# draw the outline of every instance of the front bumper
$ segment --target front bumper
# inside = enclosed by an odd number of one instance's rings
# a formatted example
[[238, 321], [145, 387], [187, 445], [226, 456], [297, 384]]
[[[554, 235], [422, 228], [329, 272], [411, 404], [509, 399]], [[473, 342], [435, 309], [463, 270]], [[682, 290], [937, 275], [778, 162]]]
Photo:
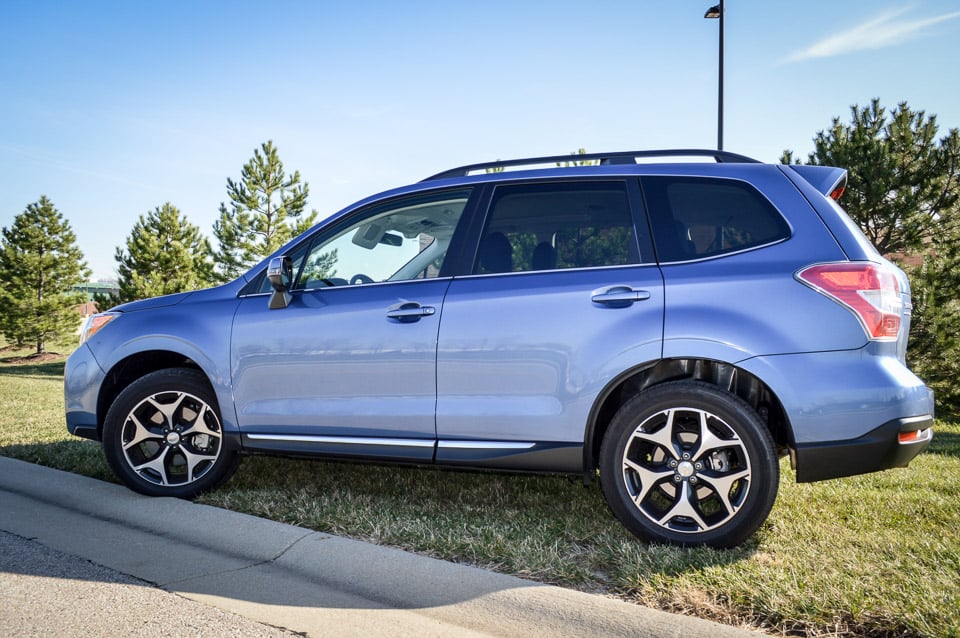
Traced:
[[865, 435], [854, 439], [816, 443], [797, 443], [795, 463], [797, 470], [797, 482], [810, 482], [874, 472], [897, 467], [906, 467], [909, 462], [929, 446], [933, 438], [933, 415], [896, 419], [884, 424]]
[[72, 434], [94, 440], [100, 440], [97, 406], [99, 391], [105, 377], [105, 374], [86, 345], [82, 345], [67, 359], [64, 375], [64, 394], [67, 429]]

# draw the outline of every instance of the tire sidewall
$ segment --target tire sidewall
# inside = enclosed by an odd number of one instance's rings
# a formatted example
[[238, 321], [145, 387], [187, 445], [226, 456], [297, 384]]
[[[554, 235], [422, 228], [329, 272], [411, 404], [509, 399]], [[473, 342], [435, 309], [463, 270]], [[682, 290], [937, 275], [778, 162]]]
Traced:
[[[158, 371], [146, 375], [131, 384], [118, 395], [110, 407], [104, 421], [102, 437], [102, 445], [107, 462], [117, 477], [130, 489], [149, 496], [164, 496], [180, 498], [192, 498], [219, 485], [231, 476], [239, 460], [233, 439], [224, 431], [218, 403], [215, 395], [203, 375], [195, 370], [178, 368]], [[122, 435], [125, 422], [130, 412], [146, 398], [164, 392], [182, 392], [195, 396], [214, 410], [221, 428], [221, 446], [219, 455], [211, 468], [200, 478], [190, 483], [165, 486], [148, 481], [139, 476], [129, 464], [122, 448]]]
[[[720, 548], [737, 546], [755, 532], [767, 518], [777, 494], [779, 482], [779, 462], [771, 435], [753, 408], [740, 398], [705, 382], [682, 381], [667, 383], [644, 391], [624, 404], [614, 417], [602, 442], [600, 453], [601, 485], [608, 504], [619, 520], [634, 534], [649, 541], [685, 545], [707, 545]], [[744, 503], [733, 517], [718, 528], [699, 533], [682, 533], [658, 525], [647, 517], [635, 506], [624, 482], [621, 468], [624, 451], [636, 428], [648, 418], [667, 409], [680, 407], [705, 410], [717, 416], [736, 432], [749, 458], [751, 468], [749, 492]]]

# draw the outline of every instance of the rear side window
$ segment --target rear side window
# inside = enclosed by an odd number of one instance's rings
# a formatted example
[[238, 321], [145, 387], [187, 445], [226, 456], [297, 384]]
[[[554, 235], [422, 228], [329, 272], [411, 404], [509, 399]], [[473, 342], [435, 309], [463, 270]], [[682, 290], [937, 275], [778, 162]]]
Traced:
[[497, 187], [493, 197], [487, 224], [479, 248], [473, 272], [478, 274], [614, 266], [638, 263], [639, 255], [625, 184], [621, 182], [570, 182], [563, 183], [510, 185]]
[[654, 176], [642, 178], [642, 187], [652, 223], [655, 244], [659, 260], [664, 263], [707, 258], [740, 251], [780, 241], [790, 236], [789, 226], [777, 209], [754, 187], [742, 181], [710, 178]]

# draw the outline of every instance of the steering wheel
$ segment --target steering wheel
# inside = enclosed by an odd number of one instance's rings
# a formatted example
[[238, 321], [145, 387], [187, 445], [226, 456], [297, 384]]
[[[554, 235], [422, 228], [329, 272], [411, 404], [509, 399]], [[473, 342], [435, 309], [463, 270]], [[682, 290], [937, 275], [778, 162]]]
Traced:
[[350, 280], [351, 285], [375, 283], [373, 279], [367, 275], [360, 273], [356, 273]]

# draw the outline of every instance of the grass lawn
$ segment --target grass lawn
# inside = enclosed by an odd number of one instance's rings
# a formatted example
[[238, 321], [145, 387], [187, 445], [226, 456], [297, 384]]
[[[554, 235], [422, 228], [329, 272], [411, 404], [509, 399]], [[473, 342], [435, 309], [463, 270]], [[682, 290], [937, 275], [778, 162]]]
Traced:
[[[960, 636], [960, 423], [939, 421], [933, 447], [908, 468], [814, 484], [797, 485], [785, 460], [779, 498], [767, 523], [745, 546], [734, 550], [684, 549], [640, 543], [622, 529], [605, 506], [597, 483], [585, 489], [579, 481], [553, 476], [524, 476], [249, 457], [226, 486], [199, 499], [204, 503], [578, 589], [612, 594], [654, 607], [762, 629], [772, 634], [850, 636]], [[13, 364], [10, 351], [0, 354], [0, 454], [112, 481], [98, 444], [69, 436], [64, 426], [62, 388], [63, 361]]]

